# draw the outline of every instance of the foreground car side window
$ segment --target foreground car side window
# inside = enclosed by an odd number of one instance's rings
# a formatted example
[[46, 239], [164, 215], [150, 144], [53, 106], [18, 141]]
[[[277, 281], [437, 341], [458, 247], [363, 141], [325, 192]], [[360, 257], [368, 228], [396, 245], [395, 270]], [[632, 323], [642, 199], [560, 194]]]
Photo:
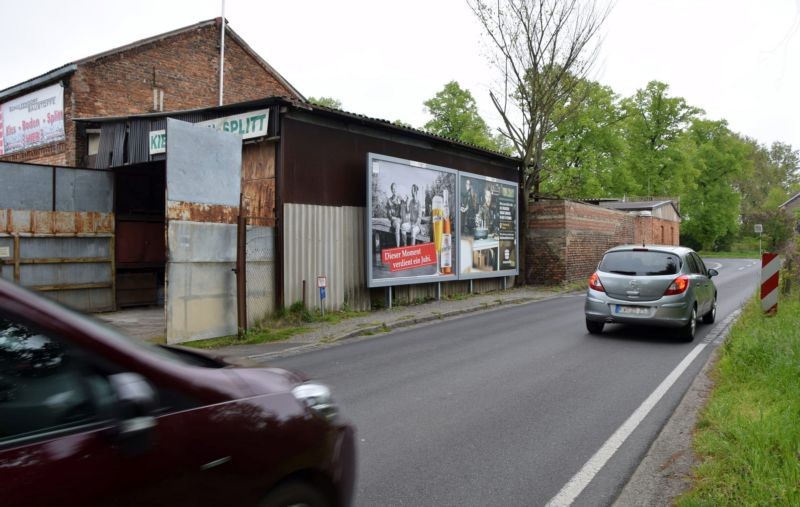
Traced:
[[669, 275], [677, 274], [680, 270], [681, 264], [677, 255], [665, 252], [653, 251], [632, 250], [630, 251], [620, 251], [608, 252], [603, 258], [599, 266], [600, 271], [632, 276], [646, 276]]
[[105, 377], [93, 371], [80, 353], [63, 340], [41, 334], [22, 323], [0, 316], [0, 446], [21, 439], [35, 439], [54, 432], [67, 431], [108, 418], [113, 402], [113, 393]]

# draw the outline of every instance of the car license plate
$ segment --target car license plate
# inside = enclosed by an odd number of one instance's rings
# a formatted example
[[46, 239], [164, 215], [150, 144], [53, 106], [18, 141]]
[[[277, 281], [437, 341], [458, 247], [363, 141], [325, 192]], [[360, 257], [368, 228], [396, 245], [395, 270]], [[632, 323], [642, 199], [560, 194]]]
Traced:
[[623, 315], [647, 315], [651, 312], [649, 307], [616, 305], [615, 313]]

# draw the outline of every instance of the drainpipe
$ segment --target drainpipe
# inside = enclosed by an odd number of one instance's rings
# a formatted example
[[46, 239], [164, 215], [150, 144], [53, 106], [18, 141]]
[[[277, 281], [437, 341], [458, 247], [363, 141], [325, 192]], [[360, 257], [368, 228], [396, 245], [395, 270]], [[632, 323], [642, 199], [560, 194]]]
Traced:
[[225, 38], [226, 21], [225, 16], [225, 0], [222, 0], [221, 26], [220, 41], [220, 51], [219, 82], [219, 106], [223, 106], [224, 77], [224, 60]]

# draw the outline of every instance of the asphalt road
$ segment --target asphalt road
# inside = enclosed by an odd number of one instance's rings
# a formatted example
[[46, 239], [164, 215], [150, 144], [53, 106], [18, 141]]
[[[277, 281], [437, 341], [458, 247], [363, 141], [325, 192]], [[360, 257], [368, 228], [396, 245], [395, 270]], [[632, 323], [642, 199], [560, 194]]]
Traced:
[[[359, 443], [359, 473], [356, 502], [362, 506], [433, 506], [544, 505], [555, 496], [673, 370], [715, 327], [699, 324], [694, 343], [677, 342], [669, 331], [608, 325], [602, 337], [588, 335], [584, 327], [583, 296], [573, 295], [469, 316], [348, 343], [337, 347], [269, 361], [273, 365], [300, 370], [331, 385], [345, 415], [357, 424]], [[615, 499], [712, 350], [713, 343], [702, 351], [576, 498], [573, 505], [609, 505]], [[754, 260], [707, 260], [708, 267], [718, 267], [721, 275], [715, 279], [719, 293], [718, 324], [755, 292], [760, 271]]]

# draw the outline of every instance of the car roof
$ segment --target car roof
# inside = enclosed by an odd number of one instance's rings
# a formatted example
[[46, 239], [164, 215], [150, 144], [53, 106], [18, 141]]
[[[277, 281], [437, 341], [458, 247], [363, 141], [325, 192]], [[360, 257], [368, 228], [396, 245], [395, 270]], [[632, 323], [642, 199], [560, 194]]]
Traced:
[[610, 249], [605, 252], [604, 255], [611, 252], [623, 251], [642, 250], [665, 252], [671, 253], [682, 256], [694, 251], [691, 248], [673, 245], [664, 245], [630, 244], [628, 245], [621, 245]]

